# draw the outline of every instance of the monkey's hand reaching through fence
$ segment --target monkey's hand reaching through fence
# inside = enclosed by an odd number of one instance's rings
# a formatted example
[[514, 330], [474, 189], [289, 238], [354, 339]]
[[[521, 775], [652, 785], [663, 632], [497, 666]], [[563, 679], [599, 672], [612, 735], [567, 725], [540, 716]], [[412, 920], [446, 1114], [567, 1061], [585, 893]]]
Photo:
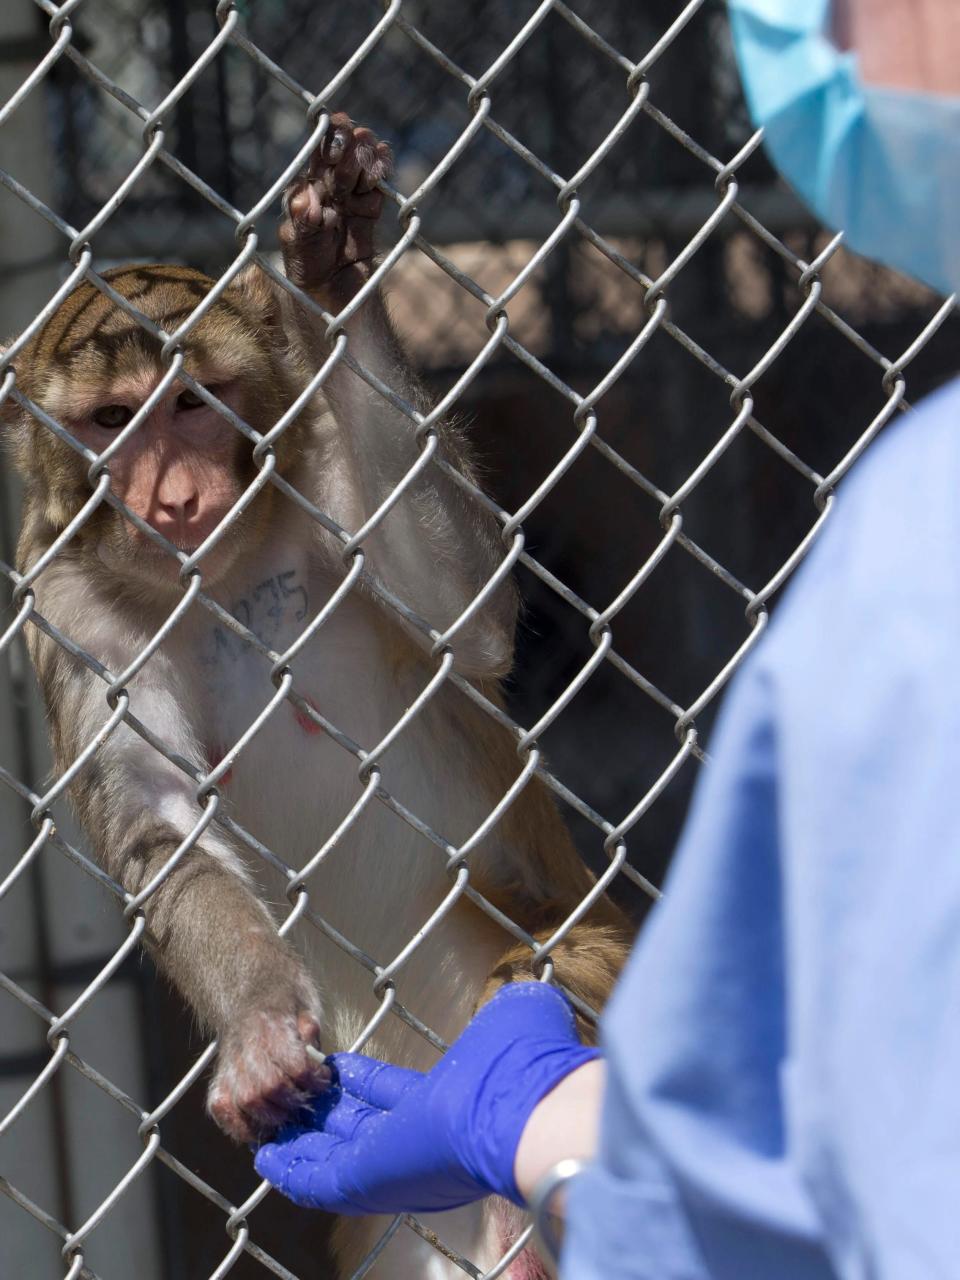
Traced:
[[221, 1129], [236, 1140], [249, 1142], [264, 1139], [309, 1104], [312, 1097], [329, 1085], [332, 1073], [315, 1052], [319, 1045], [319, 1027], [316, 1017], [303, 1011], [298, 1015], [282, 1012], [256, 1011], [233, 1026], [220, 1039], [220, 1055], [208, 1098], [209, 1111]]
[[334, 1070], [333, 1086], [316, 1103], [311, 1125], [285, 1129], [275, 1141], [261, 1146], [255, 1160], [257, 1171], [298, 1204], [344, 1214], [448, 1210], [495, 1193], [522, 1205], [524, 1201], [514, 1168], [522, 1134], [537, 1105], [572, 1073], [598, 1057], [600, 1051], [579, 1042], [572, 1007], [557, 989], [533, 981], [506, 985], [478, 1014], [438, 1064], [427, 1074], [398, 1068], [359, 1054], [334, 1054], [329, 1060]]

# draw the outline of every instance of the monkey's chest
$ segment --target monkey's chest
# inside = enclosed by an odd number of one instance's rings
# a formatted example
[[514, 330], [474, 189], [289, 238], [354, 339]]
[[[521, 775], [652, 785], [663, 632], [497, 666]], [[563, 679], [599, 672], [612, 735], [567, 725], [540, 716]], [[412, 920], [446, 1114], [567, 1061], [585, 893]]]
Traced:
[[387, 659], [365, 602], [346, 600], [312, 632], [311, 623], [330, 596], [325, 584], [314, 583], [304, 574], [292, 569], [267, 575], [233, 600], [229, 611], [243, 629], [213, 622], [192, 638], [194, 677], [199, 737], [211, 766], [230, 761], [220, 785], [227, 805], [261, 842], [280, 841], [285, 861], [300, 862], [340, 821], [366, 787], [366, 778], [360, 776], [363, 754], [375, 746], [404, 706], [386, 673]]
[[[262, 642], [254, 645], [227, 626], [210, 627], [193, 641], [196, 698], [201, 739], [211, 766], [227, 758], [231, 766], [220, 782], [226, 813], [292, 872], [304, 873], [312, 907], [318, 903], [330, 924], [385, 964], [449, 890], [444, 850], [402, 815], [407, 811], [448, 840], [464, 840], [489, 811], [490, 800], [476, 789], [476, 771], [444, 742], [429, 714], [404, 717], [431, 673], [413, 657], [398, 669], [396, 646], [369, 602], [348, 598], [301, 645], [299, 641], [330, 595], [325, 586], [275, 575], [275, 583], [245, 593], [231, 611]], [[283, 902], [287, 885], [281, 875], [268, 887], [272, 901]], [[363, 765], [372, 751], [379, 767], [374, 785]], [[262, 883], [265, 871], [255, 852], [248, 859]], [[384, 751], [377, 750], [398, 723], [405, 725]]]

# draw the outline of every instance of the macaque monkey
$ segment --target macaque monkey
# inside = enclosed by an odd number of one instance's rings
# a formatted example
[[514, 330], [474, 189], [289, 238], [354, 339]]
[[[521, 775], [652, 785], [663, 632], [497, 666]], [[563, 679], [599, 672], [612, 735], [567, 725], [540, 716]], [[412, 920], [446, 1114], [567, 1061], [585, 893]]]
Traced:
[[[125, 722], [106, 739], [72, 786], [72, 799], [99, 862], [133, 895], [161, 876], [144, 905], [151, 954], [220, 1045], [207, 1105], [219, 1126], [240, 1142], [264, 1138], [326, 1082], [318, 1054], [349, 1046], [379, 1006], [369, 970], [308, 921], [281, 938], [277, 924], [288, 914], [283, 877], [215, 821], [172, 867], [169, 861], [203, 813], [196, 779], [213, 769], [277, 693], [268, 657], [195, 603], [129, 683], [130, 713], [188, 765], [174, 765]], [[367, 750], [379, 743], [438, 670], [429, 642], [359, 583], [288, 662], [299, 704], [283, 700], [219, 781], [222, 811], [291, 867], [300, 869], [325, 845], [364, 790], [356, 758], [324, 730], [320, 717]], [[109, 463], [112, 491], [135, 515], [189, 555], [211, 535], [257, 474], [250, 438], [177, 379]], [[108, 447], [166, 373], [158, 340], [89, 283], [76, 288], [16, 360], [17, 386], [95, 454]], [[35, 581], [37, 611], [117, 676], [141, 652], [182, 598], [178, 560], [104, 502]], [[275, 654], [283, 654], [330, 599], [346, 573], [342, 544], [295, 501], [268, 482], [200, 562], [203, 589]], [[269, 432], [329, 354], [324, 324], [255, 266], [238, 277], [188, 334], [185, 372], [260, 434]], [[277, 475], [346, 530], [358, 530], [418, 457], [414, 424], [342, 362], [274, 443]], [[398, 955], [452, 889], [443, 852], [374, 796], [304, 882], [312, 910], [381, 965]], [[369, 277], [389, 151], [371, 132], [336, 114], [306, 170], [286, 191], [280, 237], [287, 276], [331, 313], [339, 312]], [[506, 555], [495, 520], [431, 463], [363, 545], [366, 572], [440, 632], [451, 627]], [[471, 836], [521, 772], [512, 738], [447, 681], [377, 761], [385, 789], [457, 848]], [[471, 884], [529, 932], [545, 939], [593, 886], [543, 785], [535, 778], [467, 859]], [[394, 975], [397, 1000], [449, 1042], [499, 983], [532, 974], [530, 952], [463, 896]], [[32, 567], [90, 496], [89, 463], [41, 423], [8, 403], [6, 433], [26, 488], [18, 567]], [[47, 705], [57, 769], [66, 770], [111, 714], [104, 682], [38, 628], [29, 629], [30, 650]], [[557, 978], [594, 1008], [603, 1003], [625, 953], [628, 933], [616, 910], [603, 902], [573, 929], [554, 954]], [[455, 669], [495, 700], [512, 660], [516, 599], [509, 581], [451, 639]], [[106, 272], [110, 286], [169, 334], [179, 327], [213, 287], [212, 279], [178, 266], [131, 266]], [[423, 408], [378, 292], [345, 325], [349, 352], [371, 373]], [[433, 1220], [440, 1237], [486, 1268], [505, 1247], [502, 1215], [477, 1205]], [[391, 1241], [374, 1274], [405, 1280], [462, 1274], [410, 1231]], [[437, 1057], [433, 1046], [398, 1017], [387, 1016], [364, 1049], [425, 1070]], [[342, 1233], [341, 1273], [350, 1274], [383, 1227], [378, 1219]], [[469, 478], [475, 473], [463, 429], [440, 424], [440, 454]]]

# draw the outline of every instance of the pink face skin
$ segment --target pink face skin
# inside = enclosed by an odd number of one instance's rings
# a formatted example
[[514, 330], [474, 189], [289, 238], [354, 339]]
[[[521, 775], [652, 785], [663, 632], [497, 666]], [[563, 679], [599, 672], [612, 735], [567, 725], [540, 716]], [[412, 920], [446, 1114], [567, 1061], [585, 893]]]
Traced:
[[[184, 552], [192, 552], [212, 533], [242, 492], [243, 485], [237, 471], [238, 433], [228, 421], [181, 384], [176, 382], [108, 464], [114, 493], [137, 515]], [[150, 375], [113, 386], [69, 425], [79, 440], [98, 453], [107, 448], [157, 385], [156, 377]], [[131, 523], [124, 521], [122, 538], [105, 537], [98, 550], [101, 559], [113, 568], [130, 574], [129, 553], [148, 560], [151, 574], [166, 561], [173, 577], [180, 567]], [[201, 563], [205, 578], [220, 576], [227, 560], [220, 543]], [[230, 408], [238, 409], [238, 393], [235, 384], [203, 381]]]
[[854, 50], [858, 56], [859, 71], [864, 82], [875, 87], [951, 95], [960, 94], [960, 7], [955, 0], [835, 0], [833, 7], [833, 38], [840, 48]]

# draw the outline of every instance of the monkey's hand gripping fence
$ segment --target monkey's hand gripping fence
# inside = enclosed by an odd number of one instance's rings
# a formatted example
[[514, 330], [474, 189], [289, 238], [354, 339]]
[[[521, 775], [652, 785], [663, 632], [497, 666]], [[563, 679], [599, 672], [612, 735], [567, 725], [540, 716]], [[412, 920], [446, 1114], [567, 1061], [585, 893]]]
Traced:
[[[110, 98], [142, 136], [142, 155], [87, 225], [75, 228], [10, 174], [0, 170], [0, 182], [61, 236], [66, 279], [0, 361], [0, 398], [12, 398], [85, 457], [89, 465], [90, 500], [41, 560], [20, 570], [0, 561], [13, 596], [8, 624], [0, 637], [0, 653], [12, 650], [29, 627], [40, 627], [103, 680], [103, 726], [69, 768], [40, 792], [0, 764], [0, 781], [29, 806], [35, 836], [0, 867], [0, 899], [17, 900], [38, 860], [68, 858], [121, 903], [127, 938], [64, 1011], [54, 1012], [2, 970], [0, 989], [45, 1026], [49, 1051], [31, 1083], [0, 1120], [3, 1139], [60, 1072], [78, 1072], [107, 1096], [142, 1139], [142, 1152], [83, 1222], [66, 1224], [1, 1175], [0, 1191], [61, 1240], [64, 1276], [94, 1276], [85, 1254], [89, 1238], [153, 1162], [160, 1161], [223, 1213], [226, 1242], [215, 1276], [226, 1276], [244, 1253], [277, 1277], [293, 1274], [257, 1243], [254, 1211], [269, 1191], [264, 1183], [236, 1206], [163, 1146], [163, 1120], [213, 1059], [213, 1044], [167, 1096], [146, 1101], [132, 1097], [72, 1050], [72, 1026], [141, 941], [145, 895], [130, 896], [59, 830], [53, 805], [123, 721], [175, 764], [183, 764], [129, 714], [127, 687], [187, 610], [206, 609], [271, 661], [277, 694], [312, 714], [289, 673], [290, 653], [275, 653], [204, 593], [203, 556], [264, 484], [290, 489], [276, 472], [272, 447], [291, 415], [263, 436], [240, 422], [259, 473], [245, 496], [199, 553], [189, 556], [163, 544], [182, 561], [183, 597], [161, 630], [125, 671], [106, 670], [39, 614], [32, 586], [102, 502], [126, 510], [111, 490], [109, 460], [166, 389], [166, 380], [115, 443], [98, 456], [83, 447], [18, 391], [16, 368], [21, 351], [80, 280], [88, 280], [149, 329], [135, 307], [112, 291], [96, 271], [98, 236], [152, 166], [165, 166], [233, 226], [238, 250], [211, 297], [219, 296], [244, 267], [255, 262], [295, 295], [262, 249], [256, 228], [327, 131], [330, 117], [381, 41], [407, 42], [460, 88], [470, 122], [413, 191], [384, 186], [396, 223], [397, 241], [359, 294], [339, 316], [327, 316], [330, 357], [311, 384], [318, 390], [337, 362], [344, 362], [412, 422], [421, 455], [415, 467], [439, 467], [496, 516], [502, 530], [501, 566], [457, 621], [442, 634], [365, 574], [364, 543], [400, 498], [398, 488], [358, 531], [339, 527], [323, 512], [312, 513], [342, 544], [346, 577], [319, 617], [304, 625], [312, 637], [360, 581], [430, 640], [436, 673], [382, 742], [357, 744], [326, 720], [320, 726], [357, 763], [357, 801], [336, 832], [341, 839], [369, 799], [388, 806], [432, 844], [451, 876], [451, 893], [399, 955], [371, 957], [344, 937], [338, 941], [368, 973], [380, 1007], [357, 1044], [361, 1045], [385, 1016], [400, 1016], [442, 1048], [439, 1037], [396, 999], [394, 977], [462, 895], [468, 896], [504, 929], [504, 937], [529, 944], [544, 977], [551, 976], [550, 952], [614, 881], [629, 880], [652, 898], [658, 891], [631, 857], [627, 836], [689, 761], [703, 758], [697, 722], [765, 631], [768, 602], [793, 572], [831, 512], [837, 483], [886, 422], [905, 405], [905, 370], [947, 317], [952, 301], [937, 308], [899, 357], [887, 359], [824, 302], [821, 277], [839, 246], [835, 236], [812, 261], [804, 261], [739, 203], [738, 174], [761, 143], [759, 133], [730, 156], [716, 157], [657, 106], [656, 66], [704, 5], [691, 0], [647, 49], [618, 49], [561, 0], [542, 0], [482, 74], [471, 76], [419, 29], [400, 0], [390, 0], [354, 53], [323, 86], [303, 86], [248, 38], [239, 3], [223, 0], [215, 7], [220, 32], [157, 106], [138, 101], [88, 58], [76, 40], [73, 16], [81, 6], [96, 18], [92, 0], [35, 0], [49, 21], [49, 49], [0, 112], [4, 127], [62, 60], [69, 60], [105, 103]], [[469, 846], [501, 819], [534, 773], [594, 831], [607, 863], [593, 890], [549, 940], [538, 944], [471, 886], [469, 847], [456, 845], [394, 797], [382, 756], [447, 681], [514, 734], [518, 758], [516, 779]], [[357, 362], [343, 325], [405, 257], [419, 253], [483, 307], [488, 336], [476, 356], [427, 415]], [[300, 105], [308, 137], [250, 209], [237, 209], [168, 149], [168, 121], [181, 99], [228, 46]], [[534, 723], [519, 725], [453, 669], [458, 631], [518, 565], [574, 610], [593, 648], [588, 660]], [[421, 208], [442, 198], [450, 169], [485, 130], [522, 162], [533, 181], [556, 192], [557, 223], [495, 297], [422, 234]], [[453, 409], [492, 357], [509, 357], [547, 385], [568, 407], [554, 425], [562, 455], [514, 510], [504, 510], [436, 455], [435, 421]], [[511, 328], [511, 303], [553, 253], [575, 240], [591, 245], [642, 303], [644, 320], [622, 354], [590, 390], [579, 393], [519, 340]], [[540, 562], [525, 538], [525, 523], [588, 451], [596, 451], [658, 514], [662, 532], [654, 551], [634, 566], [614, 598], [588, 601]], [[497, 120], [497, 94], [517, 56], [547, 23], [561, 22], [619, 74], [622, 111], [616, 123], [573, 172], [557, 173]], [[678, 487], [667, 493], [603, 438], [603, 399], [625, 373], [641, 364], [655, 336], [678, 344], [728, 391], [729, 422]], [[654, 278], [584, 217], [582, 200], [641, 113], [701, 166], [716, 192], [712, 209]], [[873, 364], [884, 402], [825, 474], [812, 467], [758, 418], [753, 390], [816, 314]], [[696, 271], [696, 254], [728, 219], [734, 219], [774, 256], [797, 287], [797, 308], [752, 368], [728, 370], [671, 318], [671, 291], [681, 272]], [[743, 635], [695, 697], [681, 702], [617, 651], [617, 618], [666, 559], [678, 555], [691, 556], [742, 603]], [[806, 533], [767, 581], [745, 584], [684, 529], [684, 505], [737, 441], [749, 433], [809, 488], [809, 521]], [[538, 742], [604, 664], [648, 698], [673, 745], [667, 765], [642, 785], [627, 812], [599, 813], [545, 764]], [[282, 932], [305, 916], [324, 929], [323, 902], [311, 901], [305, 883], [310, 868], [291, 869], [220, 812], [219, 782], [259, 725], [255, 722], [215, 770], [195, 778], [198, 822], [185, 843], [188, 851], [218, 814], [254, 858], [268, 858], [287, 877], [289, 905]], [[482, 1274], [410, 1215], [392, 1223], [356, 1275], [366, 1274], [396, 1232], [417, 1231], [469, 1276]], [[196, 313], [174, 333], [158, 333], [170, 370], [178, 372]], [[529, 1233], [485, 1277], [502, 1275]], [[128, 511], [127, 516], [157, 542], [163, 540]]]

